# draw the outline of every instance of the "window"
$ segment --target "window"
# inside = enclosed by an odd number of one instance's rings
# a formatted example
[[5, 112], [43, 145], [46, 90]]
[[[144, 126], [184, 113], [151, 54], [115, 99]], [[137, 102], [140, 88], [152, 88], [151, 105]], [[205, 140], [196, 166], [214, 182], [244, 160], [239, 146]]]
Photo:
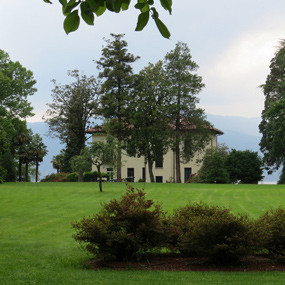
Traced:
[[156, 168], [163, 168], [163, 152], [161, 152], [163, 151], [159, 152], [156, 154], [155, 167]]
[[163, 176], [156, 176], [155, 179], [156, 183], [162, 183], [163, 181]]
[[127, 181], [130, 182], [134, 182], [134, 168], [127, 168]]
[[184, 168], [184, 183], [186, 183], [191, 176], [192, 173], [192, 169], [190, 168]]
[[187, 154], [191, 153], [191, 140], [190, 138], [186, 138], [184, 142], [184, 153]]
[[142, 178], [145, 182], [146, 180], [146, 170], [144, 166], [142, 169]]

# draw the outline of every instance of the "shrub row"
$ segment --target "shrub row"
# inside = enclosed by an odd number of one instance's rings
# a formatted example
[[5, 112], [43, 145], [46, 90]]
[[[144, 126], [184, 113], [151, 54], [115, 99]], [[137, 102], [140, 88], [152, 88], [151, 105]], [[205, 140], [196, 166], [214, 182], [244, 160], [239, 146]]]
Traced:
[[98, 258], [106, 260], [132, 260], [140, 258], [147, 253], [165, 249], [169, 252], [178, 253], [185, 256], [192, 256], [206, 257], [214, 263], [226, 265], [239, 263], [244, 256], [264, 251], [274, 256], [283, 256], [285, 252], [285, 210], [280, 208], [268, 211], [257, 220], [251, 220], [244, 216], [232, 214], [229, 209], [216, 206], [212, 206], [202, 203], [190, 203], [176, 210], [170, 215], [166, 215], [161, 206], [151, 200], [147, 200], [143, 191], [127, 185], [126, 193], [118, 200], [114, 199], [102, 205], [103, 209], [92, 217], [84, 218], [78, 222], [73, 222], [72, 225], [76, 232], [73, 236], [75, 240], [83, 243], [86, 249]]
[[[44, 179], [41, 180], [41, 182], [77, 182], [78, 180], [78, 173], [74, 172], [75, 173], [60, 173], [47, 175]], [[83, 181], [86, 182], [97, 182], [97, 180], [99, 176], [97, 171], [93, 171], [95, 172], [84, 172], [83, 175]], [[108, 178], [109, 176], [108, 174], [104, 173], [102, 173], [102, 177], [104, 178]]]

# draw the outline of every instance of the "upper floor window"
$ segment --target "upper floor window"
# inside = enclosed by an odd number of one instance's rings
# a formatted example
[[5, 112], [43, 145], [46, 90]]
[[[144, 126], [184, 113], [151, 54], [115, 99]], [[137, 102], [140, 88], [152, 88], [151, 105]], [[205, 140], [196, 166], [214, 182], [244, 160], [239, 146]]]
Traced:
[[155, 168], [163, 168], [163, 155], [162, 151], [160, 153], [159, 151], [156, 155], [155, 166]]

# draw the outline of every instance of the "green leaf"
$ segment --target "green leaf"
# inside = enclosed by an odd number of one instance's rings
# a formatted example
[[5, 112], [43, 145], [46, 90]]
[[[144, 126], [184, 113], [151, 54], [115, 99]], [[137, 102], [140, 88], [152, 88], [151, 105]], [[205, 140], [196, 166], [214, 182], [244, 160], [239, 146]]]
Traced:
[[89, 4], [90, 8], [94, 14], [95, 13], [98, 16], [102, 15], [106, 10], [106, 0], [85, 0], [85, 2], [87, 2]]
[[98, 16], [102, 15], [106, 10], [106, 2], [104, 2], [104, 6], [99, 6], [95, 9], [97, 10], [94, 10], [95, 14]]
[[149, 20], [149, 11], [142, 13], [139, 15], [137, 25], [135, 31], [142, 31], [147, 24]]
[[52, 2], [48, 0], [44, 0], [44, 2], [51, 4], [52, 4]]
[[72, 0], [65, 6], [63, 6], [63, 12], [65, 16], [69, 14], [69, 12], [70, 14], [72, 10], [80, 4], [79, 0], [77, 3], [76, 0]]
[[147, 3], [137, 3], [135, 6], [136, 9], [143, 9], [146, 4]]
[[81, 5], [81, 16], [84, 21], [89, 25], [94, 25], [94, 15], [92, 10], [87, 2], [82, 2]]
[[107, 9], [113, 12], [119, 13], [121, 9], [121, 0], [106, 0], [106, 5]]
[[155, 18], [154, 18], [156, 25], [160, 32], [162, 36], [168, 39], [169, 39], [171, 34], [170, 33], [168, 29], [162, 21], [157, 17]]
[[172, 12], [172, 0], [160, 0], [161, 5], [164, 9], [169, 11], [170, 15]]
[[68, 15], [66, 17], [64, 21], [64, 29], [67, 34], [69, 34], [69, 33], [77, 30], [79, 26], [80, 20], [79, 16], [78, 15], [78, 10], [76, 10], [74, 11]]
[[150, 11], [149, 3], [143, 0], [138, 0], [138, 2], [135, 6], [136, 9], [138, 9], [143, 13], [149, 11]]
[[122, 2], [121, 6], [122, 10], [125, 10], [123, 11], [128, 10], [131, 0], [122, 0]]
[[59, 1], [62, 5], [63, 6], [65, 7], [67, 4], [67, 0], [59, 0]]

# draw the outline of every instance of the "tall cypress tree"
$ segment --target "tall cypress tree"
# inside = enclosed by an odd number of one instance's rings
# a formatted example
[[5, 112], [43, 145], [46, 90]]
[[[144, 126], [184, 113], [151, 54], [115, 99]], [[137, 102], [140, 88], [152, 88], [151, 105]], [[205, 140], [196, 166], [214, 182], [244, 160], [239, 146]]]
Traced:
[[128, 135], [127, 134], [129, 119], [129, 111], [131, 107], [133, 82], [133, 70], [131, 64], [135, 62], [139, 58], [128, 52], [127, 47], [128, 45], [126, 41], [122, 40], [124, 35], [120, 34], [119, 35], [111, 34], [113, 40], [106, 40], [106, 45], [102, 50], [102, 55], [99, 61], [96, 61], [98, 70], [100, 70], [99, 77], [103, 79], [102, 88], [102, 96], [101, 100], [102, 110], [102, 115], [107, 119], [110, 133], [117, 138], [119, 146], [117, 156], [118, 161], [117, 166], [117, 181], [121, 181], [122, 177], [121, 170], [121, 155], [123, 143]]
[[[175, 49], [166, 54], [165, 59], [165, 68], [167, 76], [168, 88], [171, 98], [169, 106], [168, 114], [171, 119], [173, 126], [172, 141], [173, 139], [173, 149], [175, 153], [176, 160], [175, 164], [176, 172], [176, 182], [181, 183], [180, 161], [188, 162], [194, 155], [198, 151], [203, 150], [208, 141], [208, 130], [209, 123], [206, 121], [204, 111], [196, 106], [199, 101], [197, 95], [205, 85], [202, 82], [202, 77], [198, 76], [196, 73], [198, 66], [192, 59], [188, 46], [185, 43], [179, 42], [176, 45]], [[181, 149], [182, 144], [186, 147]]]

